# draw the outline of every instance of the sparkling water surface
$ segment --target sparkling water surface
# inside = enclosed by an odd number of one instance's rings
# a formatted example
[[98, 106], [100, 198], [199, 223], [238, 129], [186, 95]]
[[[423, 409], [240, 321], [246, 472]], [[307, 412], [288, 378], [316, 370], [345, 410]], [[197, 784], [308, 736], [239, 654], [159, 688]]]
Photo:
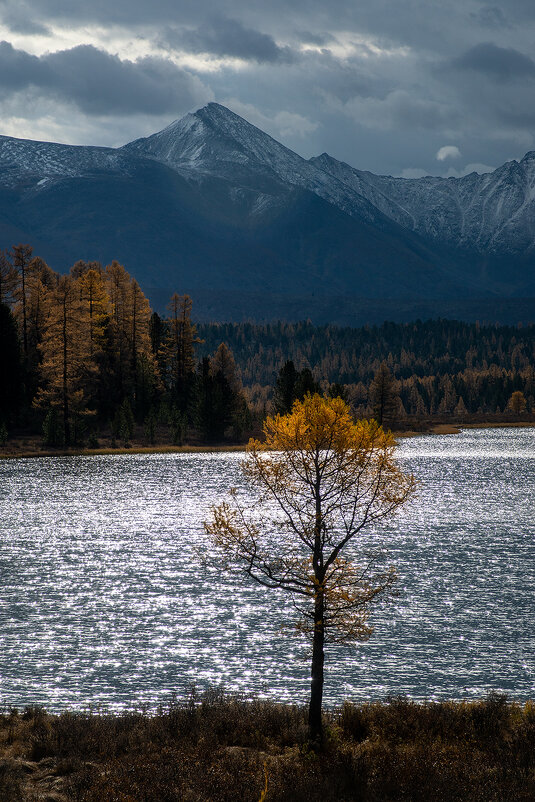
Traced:
[[[42, 704], [51, 710], [94, 707], [118, 709], [163, 703], [194, 685], [200, 689], [217, 686], [249, 695], [304, 702], [309, 690], [309, 656], [303, 643], [280, 626], [292, 618], [288, 597], [222, 572], [208, 560], [210, 553], [203, 525], [212, 504], [221, 501], [229, 487], [242, 485], [238, 466], [243, 456], [235, 453], [91, 456], [0, 461], [0, 706]], [[327, 647], [325, 702], [331, 704], [405, 694], [414, 699], [479, 698], [494, 690], [520, 700], [534, 697], [535, 647], [535, 521], [533, 495], [535, 484], [535, 429], [465, 430], [459, 435], [418, 437], [401, 441], [397, 453], [401, 467], [414, 473], [419, 482], [418, 497], [391, 522], [366, 534], [363, 546], [385, 544], [399, 575], [397, 598], [378, 606], [371, 617], [375, 630], [369, 642], [352, 647]]]

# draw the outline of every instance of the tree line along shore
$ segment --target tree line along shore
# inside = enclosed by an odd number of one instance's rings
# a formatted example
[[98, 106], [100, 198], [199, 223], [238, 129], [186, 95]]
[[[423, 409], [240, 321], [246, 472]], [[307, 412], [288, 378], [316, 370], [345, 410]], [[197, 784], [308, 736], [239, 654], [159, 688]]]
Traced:
[[266, 413], [285, 413], [309, 391], [344, 398], [357, 418], [374, 418], [394, 431], [427, 431], [438, 425], [535, 422], [535, 327], [469, 324], [456, 321], [430, 321], [356, 328], [294, 323], [193, 323], [193, 300], [186, 295], [173, 294], [164, 317], [153, 311], [140, 286], [119, 263], [76, 262], [68, 275], [59, 275], [24, 243], [0, 252], [0, 449], [3, 454], [90, 449], [199, 447], [241, 444], [260, 431]]

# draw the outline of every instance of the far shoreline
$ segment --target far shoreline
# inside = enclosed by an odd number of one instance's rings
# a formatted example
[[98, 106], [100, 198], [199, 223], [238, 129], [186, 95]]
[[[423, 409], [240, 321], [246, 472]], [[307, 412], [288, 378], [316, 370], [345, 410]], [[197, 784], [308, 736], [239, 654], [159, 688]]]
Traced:
[[480, 429], [503, 428], [531, 428], [535, 427], [535, 421], [515, 421], [513, 422], [488, 422], [466, 423], [461, 422], [457, 423], [438, 423], [425, 430], [406, 430], [393, 432], [395, 438], [402, 438], [413, 437], [432, 434], [437, 435], [459, 434], [465, 429]]
[[247, 444], [198, 445], [188, 445], [180, 446], [166, 445], [119, 447], [115, 448], [105, 447], [93, 449], [85, 448], [62, 449], [38, 448], [10, 452], [0, 451], [0, 460], [17, 459], [24, 459], [44, 457], [96, 456], [103, 455], [128, 455], [151, 454], [173, 454], [220, 453], [245, 451], [246, 445]]
[[[19, 443], [23, 443], [29, 438], [18, 438], [13, 440], [12, 450], [0, 450], [0, 460], [79, 456], [135, 455], [146, 454], [189, 454], [245, 452], [247, 443], [233, 444], [191, 445], [167, 445], [163, 444], [150, 446], [136, 445], [129, 447], [102, 447], [93, 449], [85, 448], [59, 449], [43, 448], [36, 443], [28, 448], [26, 444], [19, 449]], [[428, 435], [452, 435], [461, 433], [464, 429], [517, 428], [535, 428], [535, 421], [486, 422], [476, 422], [436, 423], [425, 429], [419, 429], [393, 430], [395, 440]]]

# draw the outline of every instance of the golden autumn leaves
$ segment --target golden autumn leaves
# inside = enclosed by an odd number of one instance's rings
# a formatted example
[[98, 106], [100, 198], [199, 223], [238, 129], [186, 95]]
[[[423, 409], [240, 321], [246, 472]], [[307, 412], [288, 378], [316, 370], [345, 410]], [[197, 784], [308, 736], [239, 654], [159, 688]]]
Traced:
[[312, 738], [321, 738], [321, 704], [323, 689], [324, 644], [366, 640], [372, 631], [367, 622], [370, 603], [395, 582], [394, 568], [380, 570], [376, 566], [378, 555], [361, 552], [354, 561], [356, 539], [364, 528], [394, 514], [414, 494], [415, 478], [400, 471], [394, 460], [393, 436], [374, 421], [354, 421], [348, 406], [341, 398], [325, 398], [308, 394], [303, 401], [296, 401], [289, 415], [268, 416], [264, 424], [264, 441], [250, 440], [241, 468], [257, 495], [253, 504], [244, 505], [236, 491], [232, 491], [230, 500], [213, 509], [211, 520], [205, 524], [206, 530], [224, 557], [226, 566], [243, 570], [263, 586], [289, 591], [298, 614], [297, 630], [310, 636], [313, 644], [311, 697], [309, 720]]
[[[262, 584], [289, 591], [298, 597], [313, 598], [319, 590], [325, 594], [325, 634], [328, 641], [360, 640], [369, 636], [371, 630], [366, 623], [368, 602], [394, 582], [394, 570], [373, 573], [374, 558], [369, 556], [360, 567], [342, 553], [364, 527], [392, 514], [409, 498], [414, 489], [414, 479], [399, 470], [393, 459], [394, 443], [391, 433], [386, 432], [373, 421], [354, 421], [346, 403], [340, 398], [328, 399], [315, 394], [295, 403], [290, 414], [267, 417], [264, 426], [265, 441], [251, 440], [241, 469], [258, 493], [254, 508], [244, 509], [237, 495], [215, 508], [206, 529], [225, 556], [229, 565], [240, 567]], [[311, 632], [314, 617], [306, 605], [297, 603], [301, 613], [297, 628]]]

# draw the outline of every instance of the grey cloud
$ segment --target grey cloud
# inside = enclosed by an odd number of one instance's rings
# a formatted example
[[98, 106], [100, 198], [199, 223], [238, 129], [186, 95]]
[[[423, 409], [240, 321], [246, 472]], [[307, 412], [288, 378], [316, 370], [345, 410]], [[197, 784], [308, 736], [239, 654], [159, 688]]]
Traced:
[[140, 111], [151, 114], [171, 112], [190, 107], [199, 97], [197, 82], [189, 73], [162, 59], [146, 58], [134, 62], [123, 60], [92, 47], [85, 45], [44, 57], [56, 78], [55, 89], [73, 100], [88, 113], [136, 113]]
[[447, 125], [452, 123], [455, 115], [455, 110], [445, 104], [440, 104], [432, 100], [417, 97], [407, 91], [401, 90], [395, 90], [383, 98], [356, 98], [348, 102], [345, 108], [361, 125], [393, 130], [405, 129], [410, 130], [427, 129], [431, 131], [440, 131]]
[[494, 29], [501, 29], [511, 27], [511, 24], [501, 8], [494, 6], [484, 6], [476, 12], [470, 13], [470, 18], [475, 22], [483, 27]]
[[186, 71], [163, 59], [147, 58], [134, 62], [120, 59], [90, 45], [83, 45], [67, 50], [36, 57], [16, 49], [3, 41], [0, 45], [0, 86], [6, 93], [37, 86], [42, 92], [74, 103], [82, 110], [89, 114], [136, 114], [141, 112], [146, 114], [179, 113], [187, 110], [196, 103], [210, 99], [210, 95], [199, 80]]
[[0, 16], [1, 21], [14, 33], [21, 33], [25, 35], [34, 35], [45, 36], [50, 33], [49, 28], [45, 25], [32, 18], [32, 14], [25, 4], [20, 4], [15, 7], [9, 8]]
[[478, 44], [467, 51], [452, 62], [453, 66], [465, 70], [471, 70], [485, 75], [494, 80], [505, 81], [514, 79], [518, 77], [523, 78], [530, 76], [535, 76], [535, 63], [532, 59], [515, 49], [500, 47], [491, 42]]
[[460, 115], [459, 136], [479, 136], [481, 143], [485, 142], [486, 152], [472, 153], [472, 160], [489, 164], [501, 162], [493, 143], [501, 141], [503, 145], [503, 162], [516, 152], [518, 157], [522, 157], [523, 151], [533, 147], [533, 132], [535, 124], [535, 108], [533, 103], [535, 91], [535, 62], [516, 49], [498, 47], [494, 43], [475, 46], [443, 68], [436, 70], [435, 77], [442, 82], [442, 94], [454, 104]]
[[[153, 0], [149, 3], [139, 0], [93, 0], [89, 3], [82, 0], [22, 0], [28, 11], [28, 19], [33, 18], [40, 21], [47, 20], [70, 23], [111, 23], [125, 26], [140, 25], [160, 26], [182, 24], [199, 24], [204, 19], [213, 15], [215, 4], [221, 16], [235, 19], [250, 16], [260, 19], [268, 19], [272, 14], [277, 18], [289, 8], [283, 0], [273, 0], [273, 5], [252, 4], [243, 0], [218, 0], [217, 5], [211, 0], [198, 0], [194, 3], [180, 2], [176, 0]], [[312, 11], [316, 7], [321, 8], [321, 4], [315, 0], [294, 0], [297, 8]], [[1, 0], [8, 12], [15, 11], [20, 6], [21, 0]]]
[[[265, 32], [267, 36], [283, 35], [292, 30], [306, 30], [317, 36], [339, 31], [353, 31], [388, 37], [393, 41], [426, 43], [436, 50], [437, 45], [458, 33], [460, 20], [466, 16], [459, 0], [445, 0], [439, 5], [433, 4], [432, 14], [422, 13], [422, 0], [405, 0], [402, 6], [394, 0], [366, 0], [356, 3], [351, 0], [331, 0], [328, 5], [322, 0], [271, 0], [269, 4], [242, 0], [198, 0], [194, 3], [180, 2], [173, 0], [153, 0], [149, 3], [138, 0], [94, 0], [87, 2], [80, 0], [25, 0], [28, 11], [27, 18], [46, 24], [51, 21], [71, 27], [76, 24], [95, 23], [102, 25], [112, 24], [127, 27], [142, 26], [146, 29], [181, 25], [202, 26], [203, 21], [213, 15], [215, 6], [222, 17], [233, 20], [240, 20], [246, 29]], [[16, 9], [21, 0], [3, 0], [9, 10]]]
[[168, 41], [176, 46], [182, 46], [196, 53], [207, 53], [222, 57], [227, 56], [260, 62], [268, 62], [273, 63], [283, 61], [287, 62], [293, 59], [291, 51], [287, 48], [279, 47], [272, 36], [246, 26], [238, 20], [219, 16], [214, 16], [204, 22], [194, 30], [183, 30], [175, 29], [167, 32]]
[[10, 43], [3, 40], [0, 44], [0, 88], [9, 91], [17, 91], [25, 88], [30, 85], [38, 85], [49, 80], [49, 71], [39, 58], [20, 50], [16, 50]]
[[331, 34], [324, 32], [315, 32], [298, 30], [294, 32], [295, 38], [302, 43], [305, 44], [315, 45], [319, 47], [324, 47], [336, 40]]
[[[0, 94], [3, 119], [27, 119], [23, 132], [31, 137], [33, 119], [61, 118], [67, 136], [82, 142], [85, 129], [96, 143], [99, 125], [108, 127], [110, 138], [114, 119], [121, 138], [139, 136], [139, 115], [146, 114], [144, 134], [158, 115], [158, 126], [209, 99], [233, 98], [245, 108], [255, 107], [258, 121], [289, 112], [319, 125], [300, 134], [284, 129], [284, 143], [309, 155], [325, 150], [361, 168], [397, 173], [415, 164], [430, 173], [436, 170], [435, 152], [446, 142], [457, 142], [467, 162], [497, 164], [534, 147], [532, 118], [535, 62], [530, 58], [535, 30], [534, 0], [443, 0], [439, 3], [426, 3], [421, 0], [329, 0], [271, 0], [270, 4], [251, 0], [197, 0], [193, 3], [174, 0], [91, 0], [0, 0], [0, 17], [14, 25], [33, 20], [23, 33], [37, 32], [38, 26], [50, 26], [50, 40], [38, 38], [32, 52], [65, 47], [53, 32], [85, 46], [36, 58], [6, 45], [0, 49]], [[131, 60], [127, 48], [132, 40], [146, 52], [161, 53], [163, 49], [189, 50], [189, 67], [182, 69], [166, 58]], [[221, 59], [216, 69], [204, 68], [205, 60], [190, 56], [201, 51]], [[30, 96], [41, 103], [41, 113], [27, 100]], [[245, 60], [238, 69], [229, 56]], [[119, 58], [96, 48], [119, 52]], [[313, 46], [302, 52], [303, 43]]]
[[128, 0], [115, 0], [111, 3], [101, 0], [94, 0], [90, 3], [76, 0], [25, 0], [1, 0], [5, 10], [1, 16], [19, 15], [24, 11], [28, 20], [39, 22], [50, 19], [55, 21], [108, 22], [131, 24], [136, 18], [140, 20], [149, 18], [152, 11], [154, 16], [159, 11], [167, 17], [176, 11], [176, 5], [170, 0], [157, 0], [150, 4], [137, 4]]

